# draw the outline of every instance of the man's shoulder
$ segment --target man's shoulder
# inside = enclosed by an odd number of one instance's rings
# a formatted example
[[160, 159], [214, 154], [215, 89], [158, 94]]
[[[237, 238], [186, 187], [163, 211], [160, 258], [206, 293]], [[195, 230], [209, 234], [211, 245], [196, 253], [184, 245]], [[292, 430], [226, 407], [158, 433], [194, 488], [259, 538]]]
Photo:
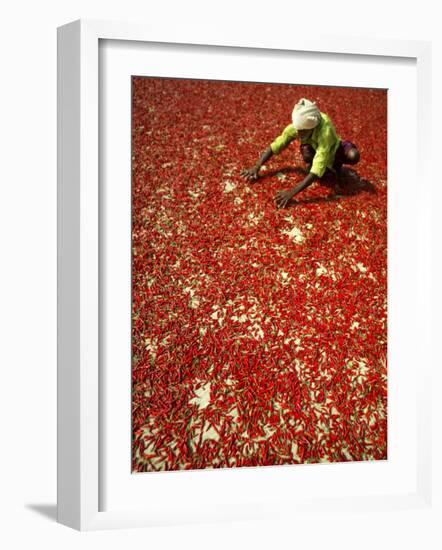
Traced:
[[324, 123], [328, 125], [333, 125], [332, 121], [329, 115], [325, 113], [321, 112], [321, 117]]
[[326, 114], [321, 112], [321, 123], [319, 129], [320, 134], [329, 134], [331, 131], [334, 135], [336, 132], [336, 130], [334, 125], [329, 115]]
[[290, 136], [296, 137], [297, 135], [297, 131], [294, 127], [292, 123], [289, 123], [285, 128], [283, 132], [287, 135]]

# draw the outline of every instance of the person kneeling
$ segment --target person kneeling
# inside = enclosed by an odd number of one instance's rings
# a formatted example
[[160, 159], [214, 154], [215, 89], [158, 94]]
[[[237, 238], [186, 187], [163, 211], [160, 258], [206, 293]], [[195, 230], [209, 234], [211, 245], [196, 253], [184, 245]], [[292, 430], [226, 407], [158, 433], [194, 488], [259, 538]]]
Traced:
[[276, 194], [275, 201], [278, 208], [284, 208], [292, 198], [310, 185], [317, 179], [322, 177], [328, 168], [335, 171], [339, 181], [342, 176], [342, 164], [356, 165], [360, 159], [360, 153], [356, 146], [350, 141], [340, 139], [330, 118], [327, 114], [321, 112], [315, 103], [303, 97], [295, 106], [292, 113], [292, 121], [264, 152], [254, 166], [243, 170], [240, 174], [250, 181], [258, 179], [261, 166], [274, 155], [278, 154], [288, 146], [293, 140], [300, 140], [300, 151], [306, 166], [307, 174], [305, 178], [293, 188], [280, 191]]

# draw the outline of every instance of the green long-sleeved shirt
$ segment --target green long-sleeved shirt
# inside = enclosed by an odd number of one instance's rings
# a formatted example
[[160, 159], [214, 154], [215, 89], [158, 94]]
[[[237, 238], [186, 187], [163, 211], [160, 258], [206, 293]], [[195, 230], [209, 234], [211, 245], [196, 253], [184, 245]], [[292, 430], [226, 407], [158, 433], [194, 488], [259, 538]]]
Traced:
[[[337, 134], [331, 119], [325, 114], [321, 112], [321, 122], [314, 129], [310, 137], [305, 140], [301, 140], [301, 144], [309, 144], [315, 149], [315, 154], [310, 172], [314, 174], [318, 177], [322, 177], [325, 172], [327, 167], [332, 169], [334, 161], [335, 154], [340, 142], [340, 138]], [[291, 123], [284, 130], [271, 144], [271, 149], [274, 154], [278, 154], [290, 144], [294, 140], [298, 137], [298, 132]]]

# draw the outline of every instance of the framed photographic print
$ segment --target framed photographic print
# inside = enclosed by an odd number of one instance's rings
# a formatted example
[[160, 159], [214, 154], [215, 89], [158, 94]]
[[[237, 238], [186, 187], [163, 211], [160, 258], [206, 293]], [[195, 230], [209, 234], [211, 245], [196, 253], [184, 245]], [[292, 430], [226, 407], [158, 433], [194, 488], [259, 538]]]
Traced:
[[[132, 472], [377, 460], [387, 459], [387, 189], [387, 90], [232, 82], [133, 76], [132, 87]], [[286, 124], [288, 106], [304, 96], [296, 111], [301, 117], [298, 126], [306, 124], [303, 113], [314, 114], [315, 128], [292, 130], [293, 123]], [[318, 182], [283, 206], [278, 204], [279, 193], [307, 181], [310, 169]], [[343, 166], [355, 167], [361, 154], [370, 158], [364, 176]], [[267, 140], [271, 157], [257, 171], [255, 162]], [[347, 134], [354, 132], [358, 145], [338, 137], [334, 124]], [[372, 116], [370, 125], [365, 121], [367, 108]], [[321, 155], [321, 146], [331, 160]], [[300, 134], [312, 136], [301, 141]]]
[[286, 38], [275, 44], [186, 36], [185, 30], [170, 37], [138, 25], [82, 21], [59, 28], [59, 203], [59, 412], [59, 521], [81, 530], [262, 517], [282, 517], [335, 507], [371, 510], [426, 506], [430, 497], [428, 376], [416, 377], [416, 370], [429, 373], [432, 352], [428, 345], [429, 297], [428, 205], [431, 189], [415, 187], [415, 169], [428, 170], [422, 136], [427, 132], [430, 107], [425, 83], [429, 76], [429, 44], [413, 42]]

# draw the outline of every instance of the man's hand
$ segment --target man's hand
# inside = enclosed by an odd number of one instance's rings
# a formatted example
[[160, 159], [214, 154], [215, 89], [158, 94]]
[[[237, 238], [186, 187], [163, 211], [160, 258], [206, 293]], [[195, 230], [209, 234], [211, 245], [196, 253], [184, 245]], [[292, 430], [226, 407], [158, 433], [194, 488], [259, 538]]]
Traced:
[[295, 190], [293, 189], [288, 190], [279, 191], [276, 195], [275, 200], [277, 208], [284, 208], [293, 197], [295, 194]]
[[241, 176], [245, 177], [249, 181], [256, 181], [259, 176], [259, 171], [262, 166], [266, 161], [272, 157], [273, 153], [271, 147], [268, 147], [262, 154], [257, 163], [253, 167], [245, 169], [241, 171]]
[[260, 167], [258, 166], [253, 166], [253, 167], [241, 170], [241, 176], [245, 177], [248, 181], [253, 181], [258, 180]]
[[291, 199], [301, 191], [309, 186], [314, 182], [317, 177], [314, 173], [310, 172], [298, 185], [291, 189], [283, 191], [278, 192], [275, 197], [276, 206], [279, 208], [284, 208]]

